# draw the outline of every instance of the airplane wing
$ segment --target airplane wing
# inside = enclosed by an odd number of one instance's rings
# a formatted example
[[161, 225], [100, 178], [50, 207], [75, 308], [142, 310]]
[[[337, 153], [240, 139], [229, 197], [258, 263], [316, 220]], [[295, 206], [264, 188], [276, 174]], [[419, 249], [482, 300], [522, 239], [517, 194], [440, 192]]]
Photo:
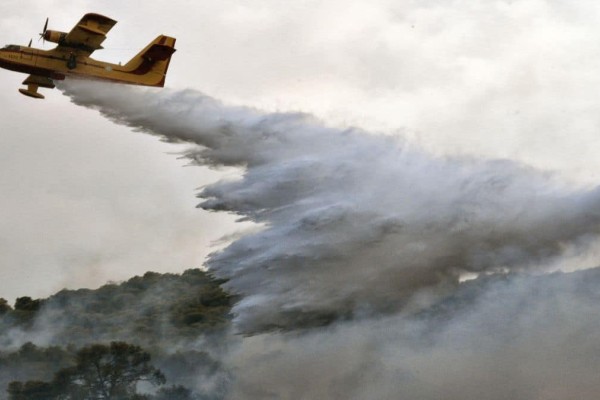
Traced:
[[86, 14], [66, 36], [64, 40], [57, 47], [58, 51], [62, 49], [71, 51], [76, 48], [78, 54], [88, 56], [98, 49], [102, 49], [101, 43], [106, 39], [106, 35], [117, 22], [107, 17], [93, 13]]

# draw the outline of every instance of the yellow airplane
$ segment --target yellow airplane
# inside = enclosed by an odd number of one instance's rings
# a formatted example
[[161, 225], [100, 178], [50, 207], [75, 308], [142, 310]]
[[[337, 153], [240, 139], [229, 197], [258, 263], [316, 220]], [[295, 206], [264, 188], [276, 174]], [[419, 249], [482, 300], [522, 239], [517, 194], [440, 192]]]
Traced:
[[92, 59], [90, 55], [96, 50], [102, 49], [101, 43], [106, 39], [106, 35], [117, 21], [95, 13], [87, 13], [69, 33], [48, 30], [48, 18], [39, 39], [59, 44], [52, 50], [32, 49], [30, 40], [29, 46], [8, 45], [0, 50], [0, 67], [14, 71], [30, 74], [23, 82], [27, 89], [22, 88], [18, 91], [27, 96], [40, 99], [45, 97], [37, 91], [39, 87], [54, 88], [53, 80], [62, 80], [66, 77], [74, 77], [137, 85], [163, 87], [172, 54], [176, 51], [174, 47], [176, 38], [160, 35], [139, 53], [124, 65], [107, 63]]

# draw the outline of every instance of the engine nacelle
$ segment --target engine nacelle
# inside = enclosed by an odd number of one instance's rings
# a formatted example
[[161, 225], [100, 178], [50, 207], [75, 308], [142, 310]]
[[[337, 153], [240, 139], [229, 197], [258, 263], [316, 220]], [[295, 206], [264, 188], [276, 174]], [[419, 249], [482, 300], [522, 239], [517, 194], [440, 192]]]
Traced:
[[48, 30], [44, 33], [43, 37], [45, 41], [47, 41], [55, 43], [60, 43], [64, 41], [67, 35], [67, 33], [58, 31]]

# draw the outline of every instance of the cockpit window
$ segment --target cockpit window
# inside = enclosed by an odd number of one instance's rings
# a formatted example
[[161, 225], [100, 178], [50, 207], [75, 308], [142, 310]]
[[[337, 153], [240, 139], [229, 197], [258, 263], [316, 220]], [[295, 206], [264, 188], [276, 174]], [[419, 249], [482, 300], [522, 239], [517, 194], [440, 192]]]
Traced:
[[20, 46], [16, 45], [7, 45], [2, 49], [9, 50], [20, 50]]

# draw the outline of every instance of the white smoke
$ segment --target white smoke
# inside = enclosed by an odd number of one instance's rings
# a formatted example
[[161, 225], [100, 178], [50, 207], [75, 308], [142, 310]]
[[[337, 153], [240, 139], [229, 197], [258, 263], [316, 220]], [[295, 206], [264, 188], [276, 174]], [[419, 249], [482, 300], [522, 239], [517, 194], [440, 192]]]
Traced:
[[268, 334], [247, 338], [231, 362], [237, 366], [237, 378], [231, 391], [230, 399], [364, 399], [481, 400], [526, 400], [595, 399], [600, 389], [597, 373], [600, 348], [597, 332], [600, 317], [597, 288], [600, 269], [571, 276], [558, 275], [547, 278], [523, 278], [502, 280], [483, 285], [483, 293], [462, 288], [459, 297], [444, 303], [445, 310], [413, 320], [396, 315], [381, 317], [368, 321], [349, 321], [327, 328], [304, 333]]
[[327, 126], [307, 114], [267, 114], [248, 108], [227, 106], [197, 91], [147, 91], [134, 88], [77, 82], [64, 85], [63, 90], [77, 104], [96, 109], [109, 118], [138, 130], [162, 136], [165, 140], [190, 142], [202, 146], [185, 154], [196, 163], [209, 166], [239, 166], [245, 169], [240, 180], [216, 182], [200, 191], [203, 209], [232, 212], [265, 228], [248, 234], [209, 258], [207, 265], [216, 276], [228, 279], [226, 288], [242, 297], [234, 309], [236, 328], [243, 333], [257, 333], [275, 329], [291, 330], [366, 315], [394, 313], [428, 300], [431, 294], [444, 293], [457, 285], [460, 274], [517, 271], [534, 268], [560, 255], [566, 247], [585, 246], [600, 232], [600, 191], [567, 187], [546, 174], [510, 161], [434, 157], [401, 140], [353, 129], [341, 130]]

